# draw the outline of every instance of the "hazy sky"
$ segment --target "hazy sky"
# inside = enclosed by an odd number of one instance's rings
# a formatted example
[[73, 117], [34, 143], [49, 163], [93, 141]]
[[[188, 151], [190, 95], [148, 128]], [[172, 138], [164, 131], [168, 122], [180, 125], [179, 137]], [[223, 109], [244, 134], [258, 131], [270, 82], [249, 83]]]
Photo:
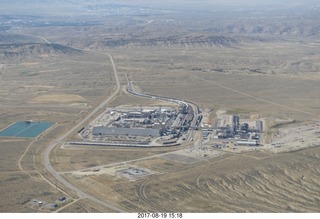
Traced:
[[2, 15], [7, 14], [59, 14], [64, 13], [68, 15], [68, 13], [86, 13], [88, 5], [119, 4], [117, 5], [126, 4], [130, 4], [148, 7], [149, 6], [160, 9], [201, 10], [214, 10], [218, 9], [227, 10], [240, 10], [251, 9], [249, 10], [262, 9], [272, 10], [277, 9], [300, 9], [304, 8], [311, 9], [317, 8], [320, 9], [320, 0], [0, 0], [0, 12]]
[[205, 2], [213, 4], [228, 5], [244, 5], [242, 6], [249, 5], [294, 5], [303, 5], [320, 3], [320, 1], [318, 0], [186, 0], [186, 1]]

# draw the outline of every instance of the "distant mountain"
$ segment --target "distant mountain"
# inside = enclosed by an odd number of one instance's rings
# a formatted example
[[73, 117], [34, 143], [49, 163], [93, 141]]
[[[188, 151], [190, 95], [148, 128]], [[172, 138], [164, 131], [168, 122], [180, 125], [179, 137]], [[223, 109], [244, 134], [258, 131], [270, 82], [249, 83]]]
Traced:
[[237, 38], [225, 36], [213, 35], [202, 35], [197, 35], [173, 36], [164, 36], [152, 37], [148, 36], [144, 37], [134, 37], [126, 36], [102, 38], [103, 39], [82, 38], [84, 39], [73, 41], [75, 40], [71, 40], [65, 43], [69, 46], [76, 47], [82, 47], [91, 49], [96, 50], [101, 50], [109, 48], [132, 48], [169, 47], [207, 47], [232, 47], [236, 46], [241, 43]]
[[216, 26], [204, 29], [205, 32], [212, 33], [220, 34], [243, 35], [250, 35], [273, 36], [290, 36], [307, 37], [320, 36], [320, 24], [315, 21], [314, 23], [309, 22], [305, 22], [295, 23], [296, 22], [288, 23], [282, 23], [279, 21], [278, 23], [270, 24], [271, 23], [265, 24], [258, 24], [254, 25], [250, 24], [233, 24], [222, 26], [224, 25], [216, 25]]
[[15, 60], [17, 59], [22, 60], [26, 60], [39, 59], [48, 58], [56, 56], [66, 55], [70, 56], [74, 55], [78, 55], [82, 54], [82, 51], [65, 46], [57, 44], [51, 44], [31, 43], [26, 43], [22, 44], [0, 44], [0, 60]]
[[190, 35], [188, 36], [172, 36], [164, 37], [150, 38], [144, 39], [140, 38], [134, 39], [136, 38], [120, 39], [114, 39], [104, 40], [103, 43], [106, 47], [148, 47], [169, 46], [183, 46], [187, 45], [191, 46], [195, 45], [196, 46], [226, 46], [228, 47], [237, 45], [239, 42], [235, 38], [223, 36], [212, 36], [198, 35], [194, 36]]
[[19, 34], [11, 33], [7, 33], [4, 32], [0, 33], [0, 44], [8, 44], [31, 43], [40, 43], [43, 42], [39, 39], [35, 37]]

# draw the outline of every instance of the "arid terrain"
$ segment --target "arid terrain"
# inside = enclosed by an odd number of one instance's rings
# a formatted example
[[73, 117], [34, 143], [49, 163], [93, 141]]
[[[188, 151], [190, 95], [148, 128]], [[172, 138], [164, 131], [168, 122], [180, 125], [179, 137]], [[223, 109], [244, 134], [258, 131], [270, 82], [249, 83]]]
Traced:
[[[0, 3], [4, 11], [0, 17], [0, 131], [18, 121], [47, 121], [55, 124], [49, 129], [36, 138], [0, 137], [0, 192], [2, 196], [0, 203], [0, 212], [239, 212], [320, 212], [320, 206], [320, 49], [319, 2], [310, 0], [305, 3], [295, 0], [290, 6], [270, 1], [269, 5], [225, 5], [219, 1], [208, 1], [181, 3], [184, 1], [120, 1], [116, 3], [95, 1], [69, 1], [54, 0], [49, 2], [32, 0], [29, 5], [20, 0], [13, 4], [10, 0]], [[227, 114], [237, 114], [246, 119], [259, 117], [264, 120], [263, 143], [260, 147], [246, 147], [214, 149], [211, 145], [202, 144], [200, 130], [194, 130], [194, 140], [174, 147], [145, 148], [71, 145], [67, 142], [81, 140], [77, 132], [108, 107], [175, 106], [168, 102], [134, 96], [126, 90], [128, 79], [143, 93], [175, 98], [196, 104], [204, 114], [206, 123], [214, 124], [217, 112], [223, 111]], [[132, 169], [136, 174], [128, 174]]]

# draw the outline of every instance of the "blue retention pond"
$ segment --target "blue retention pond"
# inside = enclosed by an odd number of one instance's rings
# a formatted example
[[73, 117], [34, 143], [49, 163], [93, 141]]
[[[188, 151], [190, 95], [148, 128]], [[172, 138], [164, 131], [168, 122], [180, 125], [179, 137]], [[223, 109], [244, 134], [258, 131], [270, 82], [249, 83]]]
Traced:
[[23, 121], [21, 122], [17, 122], [8, 127], [0, 132], [0, 137], [15, 137], [28, 138], [32, 138], [36, 137], [54, 125], [54, 123], [48, 122], [39, 122], [27, 121]]

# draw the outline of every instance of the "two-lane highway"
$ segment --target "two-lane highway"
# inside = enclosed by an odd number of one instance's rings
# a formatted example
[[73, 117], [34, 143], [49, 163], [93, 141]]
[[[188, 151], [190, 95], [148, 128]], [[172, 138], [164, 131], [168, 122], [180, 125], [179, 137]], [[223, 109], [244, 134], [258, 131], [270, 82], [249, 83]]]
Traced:
[[[112, 56], [109, 54], [82, 49], [78, 49], [87, 52], [97, 53], [103, 55], [108, 56], [112, 65], [116, 83], [116, 89], [112, 95], [110, 96], [98, 106], [80, 122], [67, 132], [61, 136], [54, 140], [54, 142], [49, 145], [46, 149], [44, 153], [44, 166], [47, 170], [55, 179], [61, 183], [66, 187], [74, 191], [78, 194], [79, 198], [86, 198], [101, 205], [113, 210], [117, 212], [126, 212], [123, 210], [116, 206], [112, 203], [106, 200], [101, 200], [94, 197], [86, 193], [77, 187], [73, 185], [63, 178], [52, 166], [50, 162], [50, 153], [59, 143], [64, 141], [67, 137], [73, 133], [78, 129], [100, 110], [103, 108], [120, 92], [121, 88], [120, 82], [118, 76], [117, 70]], [[17, 34], [24, 35], [34, 37], [43, 40], [46, 44], [51, 44], [51, 42], [45, 38], [40, 36], [31, 35], [19, 33]], [[42, 177], [46, 180], [50, 181], [49, 179], [45, 179], [43, 175]]]
[[[66, 187], [74, 191], [78, 194], [79, 198], [86, 198], [115, 211], [120, 212], [125, 212], [124, 210], [116, 206], [112, 203], [106, 200], [101, 200], [83, 191], [79, 188], [73, 185], [61, 176], [52, 166], [50, 162], [50, 154], [53, 149], [61, 142], [62, 142], [69, 136], [85, 124], [94, 115], [100, 110], [104, 108], [120, 91], [121, 87], [116, 67], [113, 58], [110, 54], [105, 54], [101, 52], [97, 52], [88, 50], [80, 49], [81, 50], [108, 56], [112, 65], [114, 73], [116, 84], [116, 89], [112, 95], [110, 96], [98, 106], [81, 121], [71, 129], [58, 138], [46, 148], [44, 155], [44, 165], [48, 172], [52, 174], [52, 176]], [[192, 107], [194, 116], [192, 124], [196, 122], [199, 113], [198, 106], [192, 103], [188, 103], [184, 101], [172, 98], [163, 97], [154, 95], [143, 94], [136, 92], [132, 86], [131, 82], [127, 78], [128, 82], [128, 92], [141, 97], [148, 98], [155, 98], [161, 100], [177, 103], [180, 105], [183, 105], [187, 107]], [[48, 40], [42, 37], [34, 36], [44, 41], [49, 44], [52, 44]]]
[[52, 143], [49, 145], [45, 151], [44, 156], [44, 165], [48, 172], [52, 174], [53, 178], [54, 177], [61, 183], [68, 188], [74, 191], [78, 194], [80, 198], [86, 198], [95, 202], [101, 205], [118, 212], [125, 212], [124, 210], [119, 208], [109, 201], [103, 200], [98, 199], [86, 193], [80, 189], [70, 183], [66, 180], [51, 166], [50, 159], [50, 152], [60, 143], [58, 142], [63, 142], [67, 137], [73, 133], [78, 129], [100, 110], [104, 108], [120, 91], [121, 87], [116, 67], [112, 56], [108, 54], [104, 54], [108, 56], [110, 60], [113, 67], [114, 74], [117, 88], [116, 89], [112, 95], [110, 96], [103, 102], [98, 106], [80, 122], [75, 126], [67, 132], [58, 138]]

